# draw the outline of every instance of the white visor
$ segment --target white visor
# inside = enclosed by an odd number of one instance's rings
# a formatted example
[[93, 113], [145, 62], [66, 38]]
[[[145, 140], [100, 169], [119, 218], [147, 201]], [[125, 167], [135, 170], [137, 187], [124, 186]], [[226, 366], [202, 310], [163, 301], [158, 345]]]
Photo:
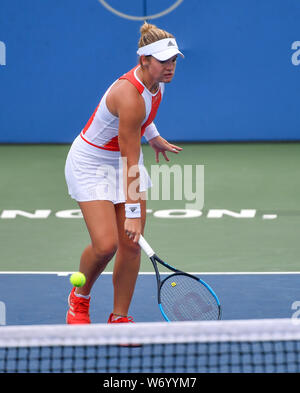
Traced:
[[139, 48], [137, 52], [139, 56], [143, 55], [148, 56], [150, 55], [154, 57], [158, 60], [161, 61], [165, 61], [178, 54], [184, 57], [184, 55], [179, 51], [178, 46], [175, 39], [173, 38], [167, 38], [155, 42], [145, 46]]

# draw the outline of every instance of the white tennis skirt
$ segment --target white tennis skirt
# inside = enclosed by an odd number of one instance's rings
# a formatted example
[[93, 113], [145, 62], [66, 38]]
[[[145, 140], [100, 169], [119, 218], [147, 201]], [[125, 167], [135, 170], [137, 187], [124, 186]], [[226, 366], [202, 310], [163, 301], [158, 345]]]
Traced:
[[[82, 140], [80, 134], [74, 141], [69, 151], [65, 166], [65, 176], [70, 196], [74, 199], [79, 202], [98, 200], [107, 200], [116, 204], [126, 202], [123, 183], [123, 161], [119, 152], [103, 150], [93, 146]], [[141, 152], [138, 165], [140, 174], [140, 179], [139, 192], [144, 192], [153, 185], [144, 164], [142, 150]]]

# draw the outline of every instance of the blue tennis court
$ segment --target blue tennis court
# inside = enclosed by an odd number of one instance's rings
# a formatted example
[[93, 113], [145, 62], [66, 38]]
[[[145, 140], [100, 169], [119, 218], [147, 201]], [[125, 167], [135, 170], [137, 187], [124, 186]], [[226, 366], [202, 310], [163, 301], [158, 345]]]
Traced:
[[[204, 274], [198, 275], [214, 288], [220, 299], [222, 306], [222, 320], [239, 319], [289, 318], [296, 312], [292, 308], [293, 303], [300, 299], [299, 292], [299, 279], [300, 273], [276, 274]], [[34, 274], [28, 273], [24, 274], [20, 273], [15, 274], [5, 273], [0, 275], [0, 299], [6, 304], [6, 321], [7, 325], [61, 324], [65, 322], [65, 316], [67, 309], [67, 299], [71, 286], [68, 273]], [[157, 306], [155, 275], [141, 273], [138, 279], [130, 313], [137, 322], [163, 322], [164, 320]], [[92, 292], [91, 311], [92, 323], [106, 323], [112, 307], [112, 294], [111, 274], [103, 274], [97, 282]]]

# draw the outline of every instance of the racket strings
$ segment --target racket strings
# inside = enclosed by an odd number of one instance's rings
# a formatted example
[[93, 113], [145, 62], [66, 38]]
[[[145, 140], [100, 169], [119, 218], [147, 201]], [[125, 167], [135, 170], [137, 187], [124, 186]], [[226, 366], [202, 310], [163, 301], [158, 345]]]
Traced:
[[200, 281], [185, 274], [176, 274], [168, 277], [164, 280], [161, 287], [160, 296], [161, 305], [168, 318], [172, 321], [199, 320], [215, 320], [219, 319], [219, 306], [215, 298], [205, 285], [203, 285]]

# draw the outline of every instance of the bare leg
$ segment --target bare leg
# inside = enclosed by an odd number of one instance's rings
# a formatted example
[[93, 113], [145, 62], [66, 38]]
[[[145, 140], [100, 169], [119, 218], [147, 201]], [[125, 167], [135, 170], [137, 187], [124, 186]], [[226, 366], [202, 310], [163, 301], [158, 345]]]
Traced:
[[108, 263], [113, 257], [117, 249], [118, 239], [117, 223], [115, 209], [113, 203], [109, 201], [90, 201], [88, 202], [80, 202], [79, 205], [83, 214], [91, 239], [91, 244], [85, 248], [81, 257], [79, 270], [86, 276], [86, 284], [80, 288], [76, 288], [76, 294], [88, 295], [90, 292], [93, 285]]
[[[114, 296], [114, 306], [113, 313], [119, 315], [127, 316], [134, 290], [136, 281], [140, 266], [140, 259], [141, 255], [140, 246], [129, 239], [124, 230], [125, 212], [124, 204], [119, 204], [115, 206], [117, 218], [119, 239], [118, 249], [116, 255], [113, 274]], [[146, 200], [141, 201], [142, 231], [144, 229], [146, 217]]]

